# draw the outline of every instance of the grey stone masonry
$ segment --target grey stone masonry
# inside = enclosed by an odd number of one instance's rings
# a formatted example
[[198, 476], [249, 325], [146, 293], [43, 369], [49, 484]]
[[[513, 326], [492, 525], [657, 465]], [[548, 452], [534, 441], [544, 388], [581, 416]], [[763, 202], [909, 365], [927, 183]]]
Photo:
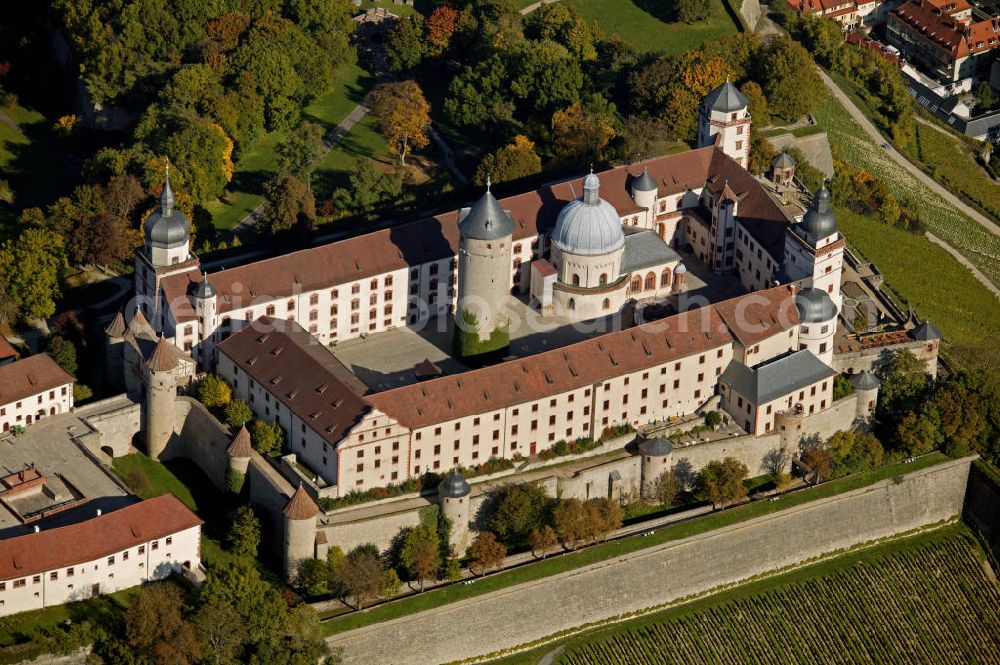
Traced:
[[345, 665], [369, 663], [414, 665], [455, 661], [508, 649], [593, 622], [655, 606], [812, 559], [817, 556], [955, 518], [962, 512], [972, 457], [946, 462], [827, 499], [820, 499], [764, 516], [585, 567], [412, 615], [339, 634], [329, 639], [333, 646], [342, 646]]

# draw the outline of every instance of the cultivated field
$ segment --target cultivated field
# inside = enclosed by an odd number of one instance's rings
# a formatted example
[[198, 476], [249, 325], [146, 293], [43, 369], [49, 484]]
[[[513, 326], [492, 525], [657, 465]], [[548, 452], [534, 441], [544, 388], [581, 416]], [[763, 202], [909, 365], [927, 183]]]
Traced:
[[669, 613], [664, 621], [649, 616], [597, 634], [589, 640], [572, 643], [556, 662], [562, 665], [590, 665], [634, 663], [903, 663], [1000, 663], [1000, 586], [984, 564], [982, 554], [974, 538], [962, 528], [947, 527], [941, 535], [879, 557], [863, 559], [818, 577], [804, 578], [754, 594], [735, 594], [727, 600], [684, 613], [684, 607]]

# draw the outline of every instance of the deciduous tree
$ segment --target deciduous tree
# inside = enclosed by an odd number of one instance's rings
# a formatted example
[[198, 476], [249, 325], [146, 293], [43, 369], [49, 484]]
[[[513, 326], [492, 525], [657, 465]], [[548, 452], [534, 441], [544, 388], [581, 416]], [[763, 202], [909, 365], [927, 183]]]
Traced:
[[748, 474], [748, 469], [743, 463], [732, 457], [728, 457], [721, 461], [715, 460], [708, 463], [698, 474], [698, 488], [712, 504], [716, 509], [746, 498], [748, 492], [743, 482]]
[[232, 390], [228, 383], [216, 374], [209, 374], [199, 383], [198, 390], [199, 399], [207, 408], [216, 408], [223, 407], [230, 403], [232, 396]]
[[551, 507], [552, 500], [541, 485], [530, 483], [503, 485], [491, 499], [496, 506], [489, 520], [489, 527], [503, 543], [512, 548], [519, 548], [528, 544], [531, 532], [542, 527], [546, 520]]
[[372, 545], [364, 545], [356, 548], [347, 555], [343, 568], [342, 577], [347, 595], [354, 597], [356, 607], [363, 608], [368, 601], [378, 597], [382, 589], [385, 577], [385, 568], [378, 554], [377, 548]]
[[470, 569], [478, 568], [481, 575], [485, 575], [489, 569], [501, 567], [506, 556], [506, 548], [491, 531], [479, 531], [469, 549]]
[[201, 643], [204, 662], [220, 664], [233, 662], [240, 653], [248, 637], [239, 615], [231, 605], [224, 603], [211, 603], [201, 606], [191, 619]]
[[549, 551], [558, 543], [558, 539], [553, 528], [546, 523], [540, 527], [532, 530], [529, 538], [532, 552], [534, 556], [544, 559]]
[[424, 590], [425, 582], [436, 575], [441, 566], [440, 549], [440, 542], [435, 528], [431, 525], [422, 524], [409, 530], [405, 538], [400, 555], [400, 561], [406, 568], [410, 579], [419, 582], [420, 592]]
[[159, 582], [143, 587], [130, 605], [125, 615], [125, 636], [130, 646], [138, 653], [154, 662], [181, 665], [198, 662], [201, 652], [198, 636], [192, 625], [182, 615], [182, 596], [177, 586], [170, 582]]
[[388, 32], [386, 43], [386, 53], [390, 70], [397, 72], [409, 71], [419, 65], [426, 51], [429, 40], [425, 38], [424, 19], [419, 13], [393, 22]]
[[447, 50], [450, 45], [452, 37], [457, 27], [460, 15], [459, 11], [448, 5], [440, 5], [431, 13], [426, 22], [426, 38], [432, 49], [433, 54], [439, 54]]
[[232, 429], [237, 430], [249, 421], [253, 419], [253, 413], [252, 409], [247, 402], [238, 399], [230, 401], [226, 406], [225, 411], [226, 422]]
[[265, 203], [263, 213], [256, 228], [264, 233], [273, 234], [290, 229], [298, 225], [302, 225], [308, 228], [312, 226], [316, 219], [315, 198], [308, 186], [300, 179], [289, 174], [281, 174], [265, 185]]
[[321, 156], [324, 136], [323, 127], [317, 123], [307, 122], [300, 125], [297, 129], [290, 132], [286, 139], [277, 146], [276, 151], [279, 165], [282, 170], [297, 177], [301, 177], [309, 171], [311, 165]]
[[270, 456], [277, 456], [281, 452], [284, 442], [284, 430], [276, 423], [269, 423], [258, 420], [254, 422], [252, 430], [252, 442], [253, 448], [263, 455]]
[[371, 96], [371, 107], [380, 131], [399, 156], [401, 164], [405, 164], [406, 157], [412, 148], [423, 148], [429, 143], [428, 128], [430, 124], [430, 108], [418, 84], [413, 80], [393, 83], [385, 83], [376, 87]]
[[511, 143], [496, 150], [486, 155], [476, 169], [475, 182], [481, 186], [486, 184], [487, 179], [491, 179], [495, 183], [507, 182], [521, 179], [541, 172], [542, 168], [541, 160], [535, 149], [535, 143], [523, 135], [517, 135]]
[[647, 500], [661, 506], [669, 506], [674, 502], [682, 490], [682, 484], [675, 472], [669, 468], [660, 474], [656, 479]]
[[814, 484], [819, 483], [822, 479], [827, 477], [833, 470], [833, 459], [829, 450], [821, 447], [814, 447], [804, 452], [802, 456], [802, 463], [809, 469], [813, 475], [813, 480]]
[[585, 512], [582, 502], [574, 498], [562, 500], [554, 507], [553, 514], [554, 529], [561, 543], [569, 549], [576, 549], [579, 542], [585, 538], [587, 533]]

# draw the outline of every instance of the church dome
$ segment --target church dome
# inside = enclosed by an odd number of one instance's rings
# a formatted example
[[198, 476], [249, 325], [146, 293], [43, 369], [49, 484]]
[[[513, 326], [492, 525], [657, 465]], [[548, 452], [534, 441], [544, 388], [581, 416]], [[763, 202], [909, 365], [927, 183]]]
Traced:
[[164, 248], [172, 248], [181, 246], [187, 243], [189, 238], [189, 222], [183, 213], [174, 209], [175, 198], [168, 177], [161, 198], [161, 206], [159, 211], [152, 212], [146, 220], [144, 226], [144, 231], [148, 242], [153, 246]]
[[801, 323], [809, 324], [829, 321], [837, 316], [837, 307], [827, 292], [814, 288], [810, 288], [800, 291], [795, 297], [795, 304]]
[[837, 218], [830, 207], [831, 201], [831, 194], [824, 183], [816, 195], [814, 204], [806, 213], [802, 222], [802, 227], [809, 235], [811, 239], [816, 240], [835, 234], [838, 230]]
[[563, 251], [571, 254], [592, 256], [612, 253], [624, 247], [625, 239], [619, 215], [612, 205], [599, 197], [599, 178], [591, 172], [584, 180], [584, 196], [566, 205], [560, 213], [551, 236], [552, 243]]
[[507, 212], [500, 205], [490, 191], [488, 182], [485, 194], [469, 209], [460, 216], [459, 229], [462, 236], [477, 240], [495, 240], [511, 236], [515, 229], [515, 222]]

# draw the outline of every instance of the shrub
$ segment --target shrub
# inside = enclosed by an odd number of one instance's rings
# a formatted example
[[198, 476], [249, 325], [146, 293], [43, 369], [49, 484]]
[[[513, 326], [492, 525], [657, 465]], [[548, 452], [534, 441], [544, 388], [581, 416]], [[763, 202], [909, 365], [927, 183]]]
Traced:
[[473, 312], [462, 309], [459, 315], [459, 320], [455, 328], [455, 351], [457, 356], [463, 359], [497, 353], [507, 348], [510, 342], [510, 336], [506, 325], [496, 328], [487, 340], [481, 340], [475, 329], [477, 318]]
[[232, 398], [232, 392], [230, 386], [220, 377], [211, 373], [201, 381], [198, 391], [198, 398], [207, 408], [217, 408], [224, 407], [229, 404]]

